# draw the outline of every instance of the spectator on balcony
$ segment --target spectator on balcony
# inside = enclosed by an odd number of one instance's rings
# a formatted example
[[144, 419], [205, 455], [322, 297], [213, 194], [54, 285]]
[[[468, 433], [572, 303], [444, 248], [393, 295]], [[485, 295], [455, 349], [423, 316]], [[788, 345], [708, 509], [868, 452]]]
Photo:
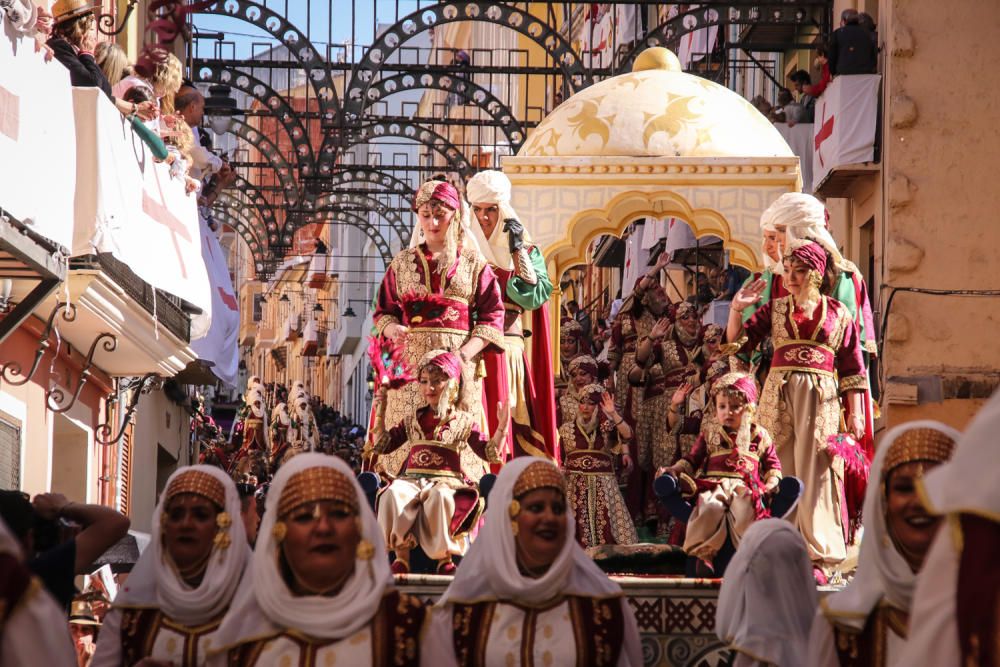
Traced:
[[54, 25], [52, 35], [48, 41], [48, 47], [53, 51], [55, 58], [69, 70], [71, 85], [81, 87], [99, 87], [123, 114], [137, 114], [144, 120], [151, 120], [157, 116], [158, 112], [155, 105], [148, 102], [141, 104], [128, 102], [115, 96], [110, 82], [96, 62], [94, 54], [97, 44], [96, 21], [94, 14], [95, 7], [84, 0], [56, 0], [51, 9]]
[[172, 178], [185, 180], [185, 191], [189, 194], [198, 190], [201, 186], [200, 182], [190, 176], [193, 163], [192, 152], [195, 146], [193, 135], [190, 128], [184, 120], [177, 114], [163, 116], [162, 137], [169, 151], [167, 162], [170, 166], [170, 174]]
[[131, 73], [131, 68], [124, 50], [113, 42], [102, 42], [97, 45], [94, 54], [95, 60], [109, 82], [113, 87], [125, 77]]
[[788, 117], [787, 107], [795, 102], [790, 90], [786, 88], [782, 88], [778, 93], [776, 105], [773, 106], [769, 115], [769, 119], [774, 123], [784, 123], [788, 122]]
[[[0, 491], [0, 515], [20, 542], [26, 556], [26, 564], [64, 609], [68, 609], [76, 592], [74, 581], [75, 575], [91, 573], [94, 561], [109, 548], [125, 536], [130, 524], [129, 519], [109, 507], [71, 502], [60, 493], [38, 494], [31, 503], [27, 495], [18, 491]], [[61, 541], [60, 534], [65, 526], [62, 520], [71, 521], [82, 526], [82, 530], [69, 540]]]
[[212, 143], [209, 135], [200, 127], [203, 121], [205, 98], [196, 88], [190, 85], [183, 85], [175, 95], [174, 102], [175, 110], [184, 120], [190, 128], [194, 139], [192, 150], [193, 163], [191, 173], [192, 178], [205, 179], [214, 174], [219, 173], [227, 166], [224, 160], [212, 152]]
[[174, 113], [174, 97], [181, 87], [183, 68], [181, 63], [176, 56], [159, 48], [151, 64], [144, 67], [136, 66], [134, 74], [127, 76], [115, 85], [112, 90], [114, 96], [124, 96], [128, 90], [136, 86], [145, 86], [152, 90], [152, 95], [158, 106], [158, 110], [163, 113]]
[[751, 105], [755, 107], [760, 113], [769, 118], [773, 108], [763, 95], [757, 94], [751, 101]]
[[820, 72], [820, 79], [818, 83], [805, 86], [803, 91], [817, 99], [823, 93], [830, 82], [832, 77], [829, 65], [827, 48], [821, 46], [817, 48], [817, 55], [814, 61], [814, 68]]
[[813, 123], [815, 110], [815, 97], [808, 92], [805, 88], [811, 86], [812, 81], [810, 74], [805, 70], [800, 69], [792, 73], [789, 78], [793, 85], [795, 91], [800, 95], [798, 103], [802, 110], [799, 118], [793, 121], [790, 117], [788, 120], [790, 126], [795, 122], [808, 123]]
[[841, 27], [834, 31], [830, 39], [829, 62], [830, 70], [833, 76], [861, 74], [871, 74], [877, 72], [877, 44], [875, 40], [874, 24], [871, 29], [861, 25], [859, 12], [855, 9], [845, 9], [841, 16]]

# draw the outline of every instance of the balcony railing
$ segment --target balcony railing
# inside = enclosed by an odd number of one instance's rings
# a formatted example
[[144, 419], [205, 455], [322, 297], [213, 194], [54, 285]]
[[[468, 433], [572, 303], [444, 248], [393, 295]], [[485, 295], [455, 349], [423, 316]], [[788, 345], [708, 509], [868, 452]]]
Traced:
[[87, 255], [74, 258], [70, 261], [70, 270], [100, 270], [106, 275], [165, 328], [184, 343], [190, 342], [190, 316], [183, 310], [181, 300], [176, 297], [155, 288], [139, 278], [129, 267], [108, 253], [97, 255]]

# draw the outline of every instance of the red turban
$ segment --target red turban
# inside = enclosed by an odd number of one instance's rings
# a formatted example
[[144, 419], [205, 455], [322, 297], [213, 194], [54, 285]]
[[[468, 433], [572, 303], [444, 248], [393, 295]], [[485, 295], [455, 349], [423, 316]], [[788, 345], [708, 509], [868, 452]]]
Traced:
[[461, 358], [453, 352], [443, 352], [426, 361], [423, 365], [423, 367], [433, 366], [439, 368], [451, 379], [457, 379], [461, 376], [462, 366]]
[[753, 377], [749, 374], [737, 372], [730, 372], [717, 379], [712, 387], [712, 395], [717, 394], [720, 390], [728, 388], [735, 390], [743, 394], [749, 404], [756, 404], [758, 399], [758, 391], [756, 383]]
[[809, 241], [793, 246], [788, 254], [817, 272], [821, 275], [825, 273], [827, 261], [826, 251], [818, 244], [812, 241]]
[[424, 183], [418, 191], [414, 200], [414, 210], [431, 200], [436, 200], [457, 211], [461, 208], [459, 192], [450, 184], [444, 181], [435, 181], [431, 180]]

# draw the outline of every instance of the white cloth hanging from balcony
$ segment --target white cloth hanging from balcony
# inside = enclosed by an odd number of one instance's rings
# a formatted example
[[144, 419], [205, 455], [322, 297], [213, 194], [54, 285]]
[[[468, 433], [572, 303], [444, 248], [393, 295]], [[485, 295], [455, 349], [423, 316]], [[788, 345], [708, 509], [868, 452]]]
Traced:
[[204, 311], [211, 312], [212, 296], [206, 265], [202, 257], [202, 239], [195, 195], [185, 193], [183, 180], [171, 178], [166, 164], [154, 162], [149, 150], [107, 98], [97, 88], [74, 88], [73, 95], [77, 140], [77, 178], [73, 256], [109, 252], [147, 283], [191, 303]]
[[238, 372], [238, 341], [240, 321], [238, 300], [231, 280], [224, 252], [214, 232], [210, 230], [206, 222], [201, 222], [201, 234], [203, 241], [203, 258], [207, 268], [212, 292], [212, 307], [205, 324], [205, 314], [192, 317], [192, 339], [191, 346], [199, 358], [213, 363], [212, 373], [228, 385], [235, 386]]

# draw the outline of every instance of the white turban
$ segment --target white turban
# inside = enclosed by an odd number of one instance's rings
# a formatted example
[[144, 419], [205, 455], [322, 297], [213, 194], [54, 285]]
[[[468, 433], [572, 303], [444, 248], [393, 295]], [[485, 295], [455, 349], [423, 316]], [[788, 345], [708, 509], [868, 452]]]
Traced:
[[[814, 197], [804, 193], [785, 193], [767, 208], [761, 216], [760, 225], [762, 232], [785, 230], [787, 248], [793, 241], [801, 239], [814, 241], [823, 247], [830, 255], [834, 263], [840, 270], [852, 273], [859, 271], [855, 265], [843, 257], [826, 224], [826, 209], [823, 203]], [[783, 271], [782, 261], [775, 261], [763, 252], [765, 267], [780, 275]]]
[[[466, 198], [471, 205], [484, 204], [497, 204], [499, 211], [499, 221], [487, 240], [470, 205], [469, 212], [468, 226], [487, 260], [493, 265], [509, 271], [514, 269], [514, 265], [505, 234], [502, 229], [504, 220], [510, 218], [521, 220], [510, 204], [512, 184], [503, 172], [496, 170], [488, 170], [477, 173], [466, 184]], [[526, 228], [523, 237], [525, 243], [531, 241]]]

